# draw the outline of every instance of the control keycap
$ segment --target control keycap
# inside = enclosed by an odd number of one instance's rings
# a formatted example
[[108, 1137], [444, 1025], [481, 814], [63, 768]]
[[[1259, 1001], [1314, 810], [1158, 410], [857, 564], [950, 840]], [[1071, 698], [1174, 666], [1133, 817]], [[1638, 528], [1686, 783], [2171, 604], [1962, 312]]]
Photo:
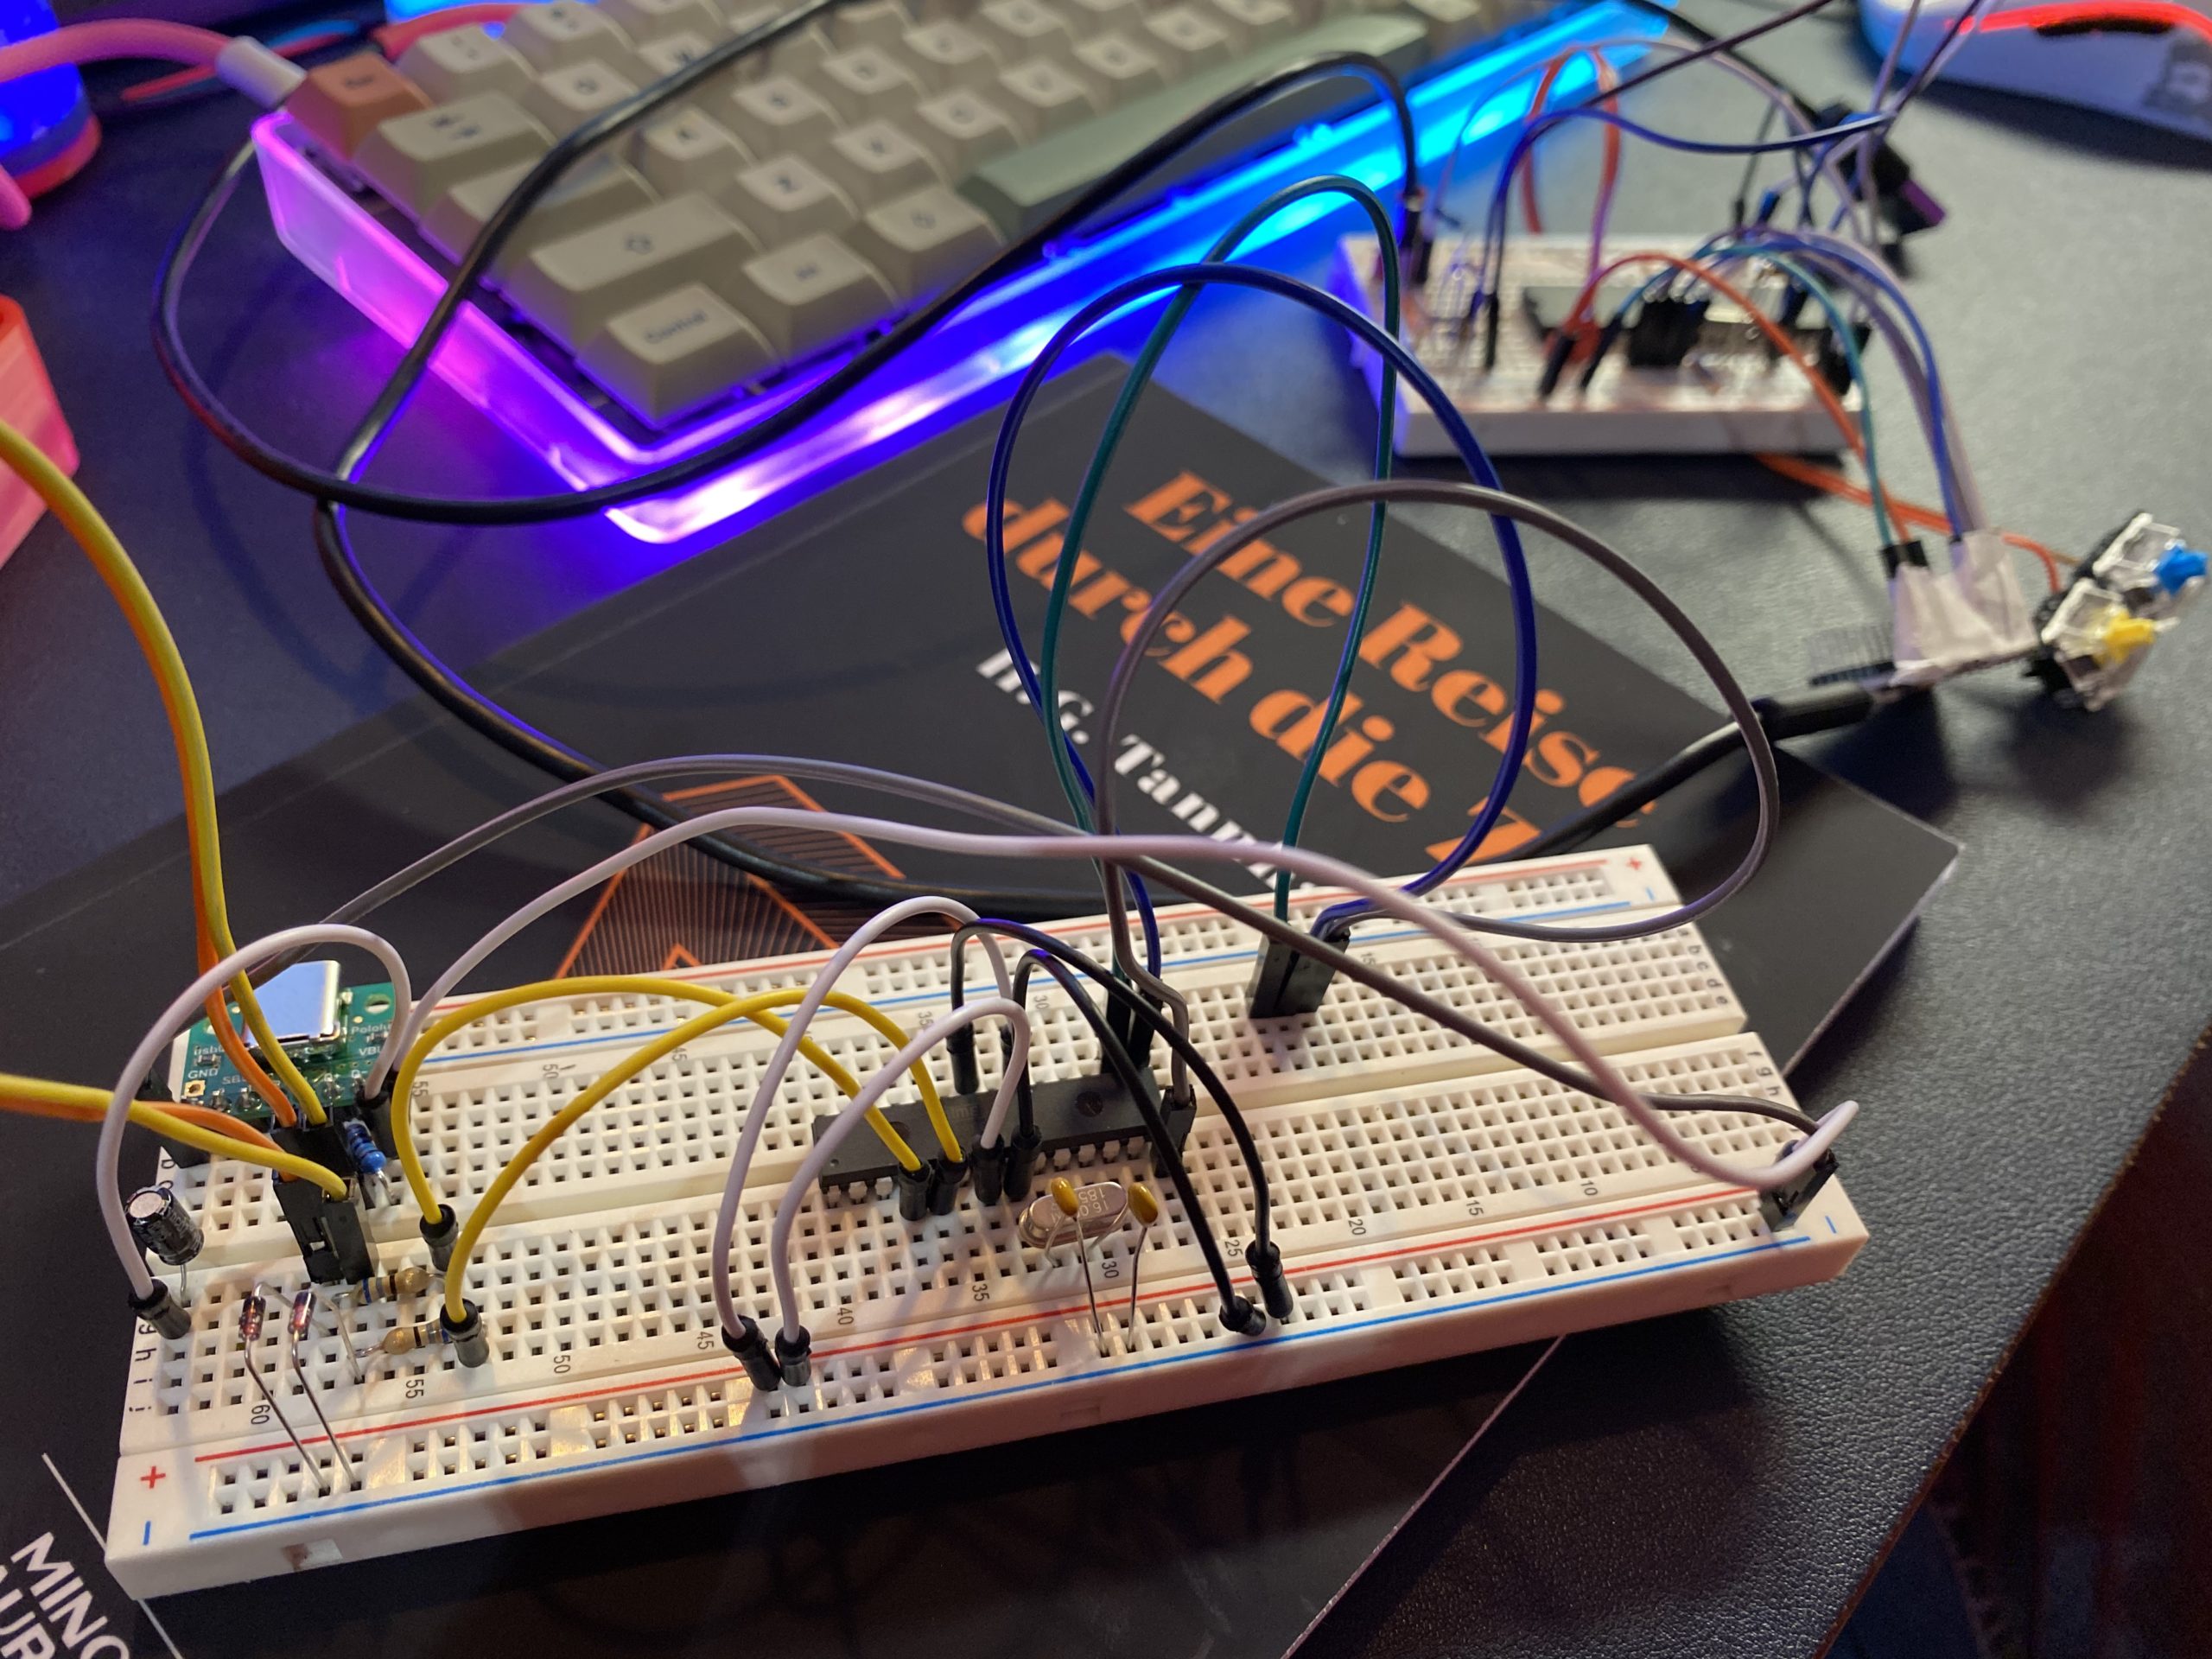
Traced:
[[706, 286], [691, 283], [613, 317], [579, 355], [579, 364], [591, 378], [651, 423], [663, 423], [723, 397], [735, 385], [758, 378], [773, 365], [770, 348], [758, 330]]

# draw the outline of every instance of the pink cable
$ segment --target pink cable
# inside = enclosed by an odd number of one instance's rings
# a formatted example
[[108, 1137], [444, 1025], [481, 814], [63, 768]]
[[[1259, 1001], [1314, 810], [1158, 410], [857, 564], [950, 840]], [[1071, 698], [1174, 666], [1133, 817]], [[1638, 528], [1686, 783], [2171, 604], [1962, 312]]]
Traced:
[[0, 81], [10, 80], [49, 68], [114, 59], [153, 59], [201, 67], [212, 66], [232, 37], [196, 27], [154, 19], [120, 19], [67, 25], [28, 40], [0, 47]]
[[[207, 29], [156, 19], [120, 19], [67, 25], [28, 40], [0, 47], [0, 82], [7, 82], [48, 69], [113, 59], [153, 59], [204, 67], [212, 67], [231, 38]], [[0, 168], [0, 231], [24, 229], [31, 218], [31, 204], [18, 182]]]

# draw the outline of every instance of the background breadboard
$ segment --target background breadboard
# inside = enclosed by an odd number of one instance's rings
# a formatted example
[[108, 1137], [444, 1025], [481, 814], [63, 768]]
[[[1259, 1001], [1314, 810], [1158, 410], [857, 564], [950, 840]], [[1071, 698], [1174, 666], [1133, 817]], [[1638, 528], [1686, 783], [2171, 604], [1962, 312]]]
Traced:
[[[1630, 369], [1618, 341], [1586, 392], [1579, 389], [1580, 366], [1572, 366], [1549, 398], [1536, 397], [1546, 348], [1522, 311], [1522, 291], [1529, 286], [1580, 288], [1588, 275], [1588, 238], [1515, 237], [1508, 242], [1497, 358], [1494, 370], [1483, 370], [1480, 332], [1432, 319], [1456, 319], [1465, 312], [1477, 244], [1452, 237], [1436, 243], [1428, 284], [1406, 300], [1403, 338], [1467, 418], [1486, 450], [1494, 455], [1681, 453], [1833, 453], [1842, 442], [1831, 417], [1799, 371], [1758, 349], [1696, 358], [1680, 370]], [[1382, 309], [1376, 238], [1349, 236], [1339, 243], [1334, 281], [1344, 296], [1380, 321]], [[1427, 404], [1402, 387], [1395, 445], [1404, 456], [1438, 456], [1455, 454], [1450, 437]], [[1601, 264], [1623, 253], [1653, 249], [1688, 256], [1698, 245], [1694, 239], [1654, 237], [1605, 245]], [[1354, 353], [1379, 396], [1379, 359], [1362, 346]], [[1636, 283], [1660, 271], [1656, 264], [1631, 268], [1607, 283]], [[1855, 388], [1842, 398], [1847, 410], [1858, 407]]]
[[[302, 1282], [297, 1256], [263, 1196], [224, 1175], [198, 1188], [212, 1246], [192, 1273], [193, 1332], [168, 1343], [142, 1328], [130, 1382], [109, 1536], [110, 1565], [133, 1594], [156, 1594], [1119, 1419], [1817, 1281], [1841, 1271], [1866, 1236], [1837, 1183], [1782, 1235], [1769, 1234], [1749, 1192], [1713, 1184], [1670, 1160], [1613, 1109], [1337, 993], [1301, 1041], [1294, 1021], [1249, 1029], [1239, 1014], [1251, 942], [1213, 918], [1179, 911], [1167, 918], [1177, 966], [1217, 1063], [1228, 1062], [1271, 1179], [1276, 1235], [1300, 1300], [1297, 1315], [1259, 1340], [1223, 1338], [1186, 1215], [1132, 1143], [1058, 1158], [1086, 1179], [1145, 1176], [1168, 1201], [1145, 1247], [1136, 1319], [1128, 1319], [1131, 1229], [1094, 1243], [1090, 1264], [1113, 1317], [1094, 1346], [1079, 1266], [1020, 1246], [1002, 1209], [974, 1205], [909, 1225], [881, 1193], [808, 1193], [795, 1237], [798, 1279], [817, 1357], [811, 1386], [758, 1398], [718, 1340], [707, 1246], [728, 1143], [767, 1039], [702, 1052], [600, 1109], [601, 1126], [543, 1186], [518, 1191], [472, 1266], [468, 1294], [486, 1312], [493, 1361], [467, 1370], [444, 1349], [372, 1361], [357, 1382], [329, 1320], [294, 1375], [275, 1319], [251, 1357], [334, 1491], [327, 1498], [245, 1373], [235, 1308], [251, 1283], [285, 1299]], [[1648, 1090], [1788, 1094], [1693, 931], [1633, 945], [1514, 946], [1593, 1031], [1616, 1030], [1629, 1076]], [[508, 1024], [503, 1040], [455, 1051], [426, 1085], [426, 1160], [450, 1192], [480, 1191], [501, 1153], [595, 1069], [683, 1009], [593, 998]], [[1455, 899], [1533, 914], [1672, 901], [1645, 851], [1478, 873]], [[766, 1230], [820, 1090], [785, 1093], [777, 1154], [756, 1165], [740, 1226], [740, 1303], [767, 1315]], [[1198, 1198], [1233, 1258], [1249, 1234], [1250, 1184], [1220, 1118], [1202, 1113], [1185, 1150]], [[865, 959], [867, 988], [911, 1028], [944, 1001], [943, 939], [887, 944]], [[1359, 948], [1484, 1019], [1500, 1015], [1494, 995], [1381, 925]], [[1791, 1132], [1752, 1116], [1679, 1116], [1684, 1134], [1737, 1159], [1772, 1158]], [[435, 1294], [406, 1305], [370, 1304], [350, 1313], [354, 1347], [435, 1314]], [[702, 970], [730, 989], [805, 979], [816, 958]], [[386, 1268], [425, 1259], [397, 1205], [380, 1214]], [[1057, 1006], [1046, 1049], [1054, 1067], [1084, 1065], [1075, 1020]], [[303, 1396], [310, 1389], [354, 1462], [349, 1485]], [[846, 1023], [836, 1034], [870, 1069], [888, 1050]]]

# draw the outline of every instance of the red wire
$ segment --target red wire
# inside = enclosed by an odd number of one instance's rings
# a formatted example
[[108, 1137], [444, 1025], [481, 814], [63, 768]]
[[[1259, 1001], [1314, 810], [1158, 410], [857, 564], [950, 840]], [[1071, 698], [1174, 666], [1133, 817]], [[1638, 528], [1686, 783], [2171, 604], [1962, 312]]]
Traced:
[[[1576, 58], [1589, 57], [1599, 90], [1609, 91], [1618, 84], [1618, 72], [1601, 54], [1577, 46], [1560, 53], [1548, 62], [1535, 89], [1525, 119], [1532, 120], [1543, 111], [1558, 75]], [[1601, 231], [1618, 175], [1624, 137], [1618, 128], [1608, 124], [1605, 129], [1598, 212], [1593, 222], [1593, 242]], [[1543, 228], [1537, 199], [1535, 153], [1533, 145], [1522, 158], [1520, 184], [1524, 219], [1531, 234], [1542, 234]], [[1615, 99], [1602, 99], [1603, 107], [1618, 113]]]
[[[1795, 456], [1762, 453], [1754, 458], [1780, 475], [1863, 505], [1872, 505], [1869, 491], [1845, 475]], [[2062, 556], [2036, 539], [2009, 531], [1999, 531], [1999, 538], [2008, 544], [2034, 555], [2044, 566], [2050, 589], [2055, 593], [2063, 588]], [[1948, 531], [1950, 521], [1936, 509], [1915, 503], [1900, 501], [1892, 497], [1889, 501], [1890, 512], [1897, 522], [1922, 529]]]
[[1999, 32], [2013, 29], [2073, 26], [2094, 27], [2100, 23], [2152, 23], [2190, 29], [2212, 41], [2212, 17], [2173, 0], [2061, 0], [2056, 3], [2031, 4], [1985, 14], [1976, 19], [1973, 27], [1979, 32]]
[[[1630, 265], [1661, 263], [1688, 275], [1720, 293], [1743, 310], [1780, 356], [1798, 370], [1821, 403], [1852, 451], [1864, 465], [1866, 452], [1860, 428], [1815, 365], [1802, 356], [1778, 324], [1736, 286], [1707, 265], [1665, 251], [1644, 250], [1622, 255], [1591, 274], [1561, 325], [1562, 332], [1587, 338], [1592, 334], [1593, 298], [1606, 277]], [[1885, 509], [1891, 499], [1885, 488], [1881, 494]]]
[[514, 3], [461, 4], [403, 22], [385, 25], [372, 31], [372, 36], [387, 56], [395, 60], [417, 40], [426, 35], [470, 24], [503, 22], [520, 8]]
[[[137, 103], [200, 85], [213, 78], [213, 69], [195, 66], [129, 86], [118, 96], [123, 103]], [[355, 32], [348, 28], [336, 28], [319, 31], [273, 46], [271, 49], [280, 56], [293, 59], [348, 38]]]

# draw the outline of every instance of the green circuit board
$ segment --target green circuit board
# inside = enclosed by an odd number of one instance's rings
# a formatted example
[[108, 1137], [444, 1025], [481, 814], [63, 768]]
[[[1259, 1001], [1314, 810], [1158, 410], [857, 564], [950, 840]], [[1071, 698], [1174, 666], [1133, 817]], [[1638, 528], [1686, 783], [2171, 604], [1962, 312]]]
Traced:
[[[357, 1080], [365, 1076], [390, 1032], [394, 1011], [392, 988], [388, 982], [373, 982], [342, 988], [337, 994], [335, 1026], [329, 1035], [284, 1042], [283, 1046], [328, 1109], [353, 1101]], [[238, 1074], [214, 1038], [211, 1025], [204, 1019], [193, 1024], [181, 1039], [185, 1050], [181, 1076], [173, 1085], [179, 1100], [221, 1110], [266, 1131], [272, 1124], [268, 1105]]]

